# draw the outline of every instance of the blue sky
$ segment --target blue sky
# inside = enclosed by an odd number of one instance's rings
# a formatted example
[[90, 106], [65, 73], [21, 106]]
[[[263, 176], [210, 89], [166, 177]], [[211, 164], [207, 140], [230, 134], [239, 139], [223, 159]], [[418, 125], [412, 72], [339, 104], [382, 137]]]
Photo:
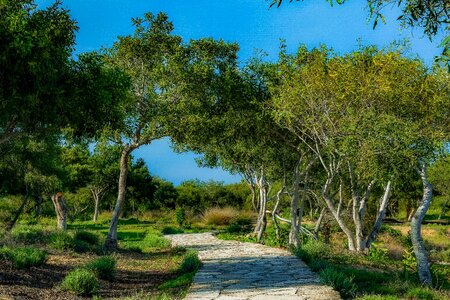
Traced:
[[[240, 46], [239, 58], [242, 62], [248, 59], [258, 50], [262, 50], [268, 54], [268, 59], [276, 59], [281, 38], [285, 39], [289, 51], [294, 51], [299, 44], [305, 44], [310, 47], [326, 44], [342, 54], [357, 49], [358, 44], [386, 46], [395, 40], [409, 39], [411, 47], [411, 53], [420, 57], [429, 65], [432, 61], [434, 56], [439, 54], [438, 39], [432, 43], [419, 30], [403, 29], [395, 19], [400, 13], [395, 7], [385, 9], [387, 24], [380, 24], [372, 31], [372, 23], [367, 20], [368, 14], [365, 0], [348, 1], [345, 5], [330, 7], [326, 0], [307, 0], [303, 3], [287, 3], [280, 8], [269, 9], [269, 1], [265, 0], [64, 0], [63, 5], [71, 11], [72, 18], [76, 19], [80, 28], [77, 37], [76, 53], [95, 50], [112, 45], [118, 35], [132, 34], [131, 18], [141, 16], [146, 12], [166, 12], [175, 26], [175, 33], [183, 37], [185, 41], [205, 37], [211, 37], [231, 42], [237, 42]], [[134, 153], [135, 157], [142, 157], [147, 163], [151, 173], [178, 184], [184, 180], [197, 178], [201, 180], [216, 180], [228, 183], [239, 181], [241, 177], [232, 175], [218, 169], [197, 168], [194, 153], [177, 154], [171, 151], [168, 138], [143, 147]], [[36, 1], [39, 5], [44, 6], [54, 2], [46, 0]]]

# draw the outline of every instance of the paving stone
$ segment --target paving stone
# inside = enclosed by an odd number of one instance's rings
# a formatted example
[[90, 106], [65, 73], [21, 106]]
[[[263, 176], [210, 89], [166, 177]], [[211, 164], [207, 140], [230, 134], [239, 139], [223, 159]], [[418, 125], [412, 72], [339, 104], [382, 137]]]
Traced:
[[234, 300], [273, 300], [277, 299], [288, 300], [292, 299], [299, 300], [334, 300], [341, 299], [338, 293], [328, 286], [321, 284], [317, 274], [311, 271], [306, 264], [283, 249], [273, 248], [258, 244], [219, 240], [210, 233], [199, 233], [195, 234], [178, 234], [165, 236], [172, 241], [172, 246], [181, 246], [193, 249], [199, 252], [199, 257], [203, 263], [193, 280], [193, 284], [186, 295], [187, 300], [221, 299]]

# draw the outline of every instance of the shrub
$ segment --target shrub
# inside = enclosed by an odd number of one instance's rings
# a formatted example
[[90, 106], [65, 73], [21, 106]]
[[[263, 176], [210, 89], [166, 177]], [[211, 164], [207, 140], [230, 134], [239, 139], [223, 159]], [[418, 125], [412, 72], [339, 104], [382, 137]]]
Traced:
[[409, 298], [407, 299], [433, 300], [437, 299], [433, 291], [427, 288], [419, 287], [415, 288], [414, 288], [408, 291], [406, 295]]
[[345, 298], [352, 298], [355, 294], [357, 287], [353, 281], [353, 277], [348, 277], [344, 274], [331, 267], [328, 267], [320, 272], [320, 277], [323, 282], [331, 286], [337, 290]]
[[395, 296], [381, 295], [366, 295], [361, 297], [355, 298], [358, 300], [398, 300], [399, 298]]
[[177, 208], [176, 211], [176, 218], [177, 224], [181, 227], [185, 225], [186, 223], [186, 212], [184, 208]]
[[68, 273], [62, 282], [61, 287], [65, 290], [73, 292], [79, 295], [90, 295], [96, 292], [99, 286], [98, 281], [95, 274], [92, 270], [83, 268], [79, 269], [76, 269]]
[[24, 226], [26, 227], [17, 227], [12, 230], [11, 235], [11, 236], [16, 242], [26, 244], [34, 244], [40, 242], [44, 242], [46, 241], [46, 237], [45, 233], [42, 229], [28, 226]]
[[217, 226], [230, 225], [233, 219], [237, 217], [240, 213], [234, 208], [230, 207], [220, 208], [217, 207], [206, 210], [203, 217], [204, 222], [208, 225], [215, 225]]
[[116, 269], [116, 259], [110, 256], [104, 256], [90, 262], [86, 265], [87, 270], [88, 269], [94, 271], [97, 276], [102, 279], [108, 280], [112, 280], [115, 278], [117, 270]]
[[74, 236], [75, 241], [76, 240], [83, 241], [91, 245], [95, 245], [99, 244], [99, 239], [98, 235], [88, 231], [77, 231]]
[[0, 249], [0, 257], [8, 260], [12, 262], [16, 268], [20, 269], [29, 268], [33, 266], [39, 266], [45, 263], [47, 259], [47, 254], [45, 251], [32, 247], [24, 247], [12, 248], [4, 247]]
[[330, 246], [319, 241], [314, 240], [310, 240], [302, 246], [296, 249], [294, 254], [307, 263], [311, 262], [313, 260], [327, 258], [330, 256], [331, 252]]
[[388, 249], [383, 247], [379, 244], [373, 242], [369, 250], [369, 254], [368, 257], [371, 261], [379, 263], [386, 263], [388, 259]]
[[164, 227], [162, 231], [161, 230], [162, 234], [166, 235], [171, 234], [177, 234], [185, 232], [181, 229], [172, 227]]
[[74, 239], [73, 246], [73, 250], [78, 253], [83, 253], [90, 252], [92, 249], [93, 251], [93, 246], [91, 245], [87, 242], [82, 240]]
[[251, 212], [240, 212], [239, 215], [233, 218], [232, 219], [229, 225], [226, 229], [227, 232], [232, 233], [242, 233], [244, 234], [252, 231], [253, 228], [254, 216]]
[[165, 248], [170, 246], [170, 241], [165, 238], [162, 236], [152, 233], [148, 233], [142, 242], [142, 247], [145, 248]]
[[66, 250], [73, 249], [74, 247], [74, 239], [68, 232], [62, 231], [58, 231], [53, 233], [50, 237], [50, 247], [51, 247], [58, 250]]
[[201, 265], [201, 261], [199, 260], [197, 252], [191, 250], [187, 252], [183, 260], [179, 270], [182, 274], [189, 273], [197, 271], [200, 267]]
[[309, 266], [314, 272], [318, 272], [321, 271], [329, 266], [329, 264], [326, 260], [318, 259], [310, 262]]

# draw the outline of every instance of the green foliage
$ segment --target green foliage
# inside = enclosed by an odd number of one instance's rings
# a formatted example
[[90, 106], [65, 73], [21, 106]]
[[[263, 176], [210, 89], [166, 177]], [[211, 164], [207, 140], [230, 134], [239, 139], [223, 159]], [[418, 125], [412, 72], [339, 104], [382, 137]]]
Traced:
[[179, 228], [171, 227], [164, 227], [161, 232], [161, 233], [165, 235], [172, 234], [177, 234], [182, 233], [185, 231]]
[[116, 267], [116, 259], [112, 257], [108, 256], [104, 256], [97, 259], [86, 264], [86, 268], [95, 272], [95, 273], [99, 278], [107, 280], [113, 280], [115, 277], [117, 272]]
[[45, 251], [32, 247], [23, 247], [11, 248], [4, 246], [0, 250], [0, 258], [6, 259], [12, 262], [14, 266], [18, 269], [22, 269], [29, 268], [33, 266], [39, 266], [45, 263], [47, 259], [47, 254]]
[[384, 264], [388, 262], [388, 249], [381, 246], [383, 245], [376, 243], [372, 243], [372, 244], [369, 250], [369, 254], [368, 257], [371, 261], [379, 263]]
[[99, 286], [98, 281], [94, 272], [90, 270], [83, 268], [79, 268], [81, 269], [76, 269], [68, 273], [62, 282], [61, 287], [65, 290], [67, 290], [77, 294], [78, 295], [91, 295], [97, 291]]
[[418, 288], [414, 288], [408, 291], [406, 295], [409, 299], [428, 300], [438, 300], [438, 299], [435, 294], [431, 289], [422, 287], [416, 287]]
[[340, 272], [336, 269], [331, 267], [328, 267], [320, 272], [320, 277], [323, 282], [331, 286], [337, 290], [345, 298], [353, 298], [357, 290], [357, 287], [353, 281], [353, 277], [349, 277], [344, 274]]
[[195, 272], [199, 269], [202, 263], [201, 262], [198, 257], [198, 256], [197, 252], [191, 250], [186, 253], [180, 266], [179, 271], [183, 274]]
[[165, 248], [170, 246], [170, 241], [158, 234], [153, 233], [149, 232], [145, 237], [141, 243], [141, 247], [142, 249], [149, 248]]
[[50, 247], [51, 247], [58, 250], [70, 250], [74, 249], [75, 243], [73, 236], [69, 233], [65, 231], [59, 231], [52, 233], [50, 237]]
[[76, 231], [74, 237], [75, 240], [78, 240], [83, 241], [89, 244], [90, 245], [97, 245], [99, 242], [99, 236], [96, 234], [92, 232], [88, 231]]
[[176, 209], [176, 221], [179, 226], [182, 227], [186, 224], [186, 211], [184, 207], [181, 207]]
[[307, 241], [304, 245], [296, 249], [294, 253], [298, 257], [307, 263], [309, 263], [313, 261], [314, 260], [320, 259], [327, 258], [330, 256], [331, 252], [330, 246], [321, 242], [312, 239]]
[[404, 276], [407, 277], [409, 273], [409, 272], [413, 271], [414, 273], [417, 269], [417, 262], [415, 256], [413, 247], [412, 246], [407, 249], [404, 250], [403, 258], [402, 261]]
[[249, 215], [244, 215], [240, 213], [240, 214], [232, 219], [230, 223], [226, 228], [226, 232], [233, 233], [238, 233], [245, 234], [251, 232], [253, 228], [254, 218], [253, 216]]
[[311, 261], [310, 261], [308, 265], [311, 269], [312, 270], [316, 272], [319, 272], [330, 266], [330, 265], [326, 260], [320, 259], [315, 259]]
[[355, 299], [360, 300], [399, 300], [399, 298], [395, 296], [377, 295], [366, 295], [364, 296], [355, 298]]
[[12, 230], [11, 235], [14, 241], [18, 242], [19, 243], [28, 244], [45, 243], [46, 241], [46, 236], [45, 232], [41, 228], [28, 226], [19, 227], [16, 227]]
[[185, 273], [177, 277], [166, 282], [159, 286], [159, 289], [164, 290], [175, 288], [185, 287], [190, 285], [192, 281], [195, 274], [195, 272], [191, 272], [189, 273]]

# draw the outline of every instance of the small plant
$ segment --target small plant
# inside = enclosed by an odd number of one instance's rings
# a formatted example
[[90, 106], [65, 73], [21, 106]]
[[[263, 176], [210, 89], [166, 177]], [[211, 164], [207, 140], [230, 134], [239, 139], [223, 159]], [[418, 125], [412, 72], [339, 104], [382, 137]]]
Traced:
[[307, 263], [311, 262], [313, 260], [325, 258], [329, 257], [331, 252], [330, 246], [319, 241], [313, 240], [309, 240], [304, 245], [300, 247], [295, 250], [295, 255]]
[[91, 270], [84, 268], [76, 269], [68, 273], [62, 282], [61, 287], [66, 290], [76, 293], [78, 295], [91, 295], [96, 292], [99, 286], [95, 273]]
[[74, 239], [77, 240], [83, 241], [91, 245], [96, 245], [99, 243], [99, 239], [98, 235], [88, 231], [77, 231], [74, 236]]
[[351, 298], [355, 295], [357, 288], [356, 284], [353, 281], [354, 277], [348, 277], [344, 274], [331, 267], [328, 267], [320, 272], [320, 277], [323, 282], [331, 286], [337, 290], [345, 298]]
[[161, 230], [162, 234], [166, 235], [171, 234], [177, 234], [185, 232], [183, 230], [179, 228], [169, 227], [164, 227], [162, 231]]
[[142, 248], [165, 248], [170, 246], [170, 241], [165, 238], [164, 237], [157, 234], [152, 233], [148, 233], [142, 242]]
[[427, 288], [419, 287], [415, 288], [414, 288], [408, 291], [406, 295], [408, 298], [408, 299], [427, 300], [433, 300], [437, 299], [434, 294], [433, 291]]
[[116, 259], [110, 256], [104, 256], [90, 262], [86, 265], [87, 270], [88, 269], [94, 271], [97, 276], [101, 279], [109, 280], [113, 280], [115, 278], [117, 270], [116, 269]]
[[176, 214], [176, 221], [179, 226], [182, 227], [185, 225], [186, 225], [187, 218], [186, 217], [186, 212], [184, 208], [182, 206], [181, 208], [177, 208], [176, 211], [175, 216]]
[[50, 247], [51, 247], [58, 250], [66, 250], [73, 249], [74, 247], [74, 238], [68, 233], [64, 231], [58, 231], [53, 233], [50, 237]]
[[45, 234], [43, 230], [38, 228], [27, 226], [25, 227], [18, 227], [13, 229], [11, 233], [11, 236], [16, 242], [24, 244], [34, 244], [40, 242], [45, 242], [46, 235]]
[[201, 265], [201, 261], [199, 260], [197, 252], [191, 250], [187, 252], [183, 260], [179, 270], [182, 274], [189, 273], [197, 271], [200, 267]]
[[45, 263], [47, 259], [47, 254], [45, 251], [32, 247], [24, 247], [12, 248], [4, 247], [0, 249], [0, 258], [6, 259], [12, 262], [17, 269], [22, 269], [29, 268], [33, 266], [39, 266]]
[[373, 243], [372, 244], [369, 250], [369, 254], [368, 257], [371, 261], [379, 263], [386, 263], [388, 259], [388, 249], [381, 246], [381, 244]]
[[411, 247], [409, 248], [404, 250], [403, 259], [402, 258], [403, 272], [404, 276], [408, 279], [409, 275], [409, 272], [415, 272], [417, 268], [417, 264], [415, 256], [413, 247]]

